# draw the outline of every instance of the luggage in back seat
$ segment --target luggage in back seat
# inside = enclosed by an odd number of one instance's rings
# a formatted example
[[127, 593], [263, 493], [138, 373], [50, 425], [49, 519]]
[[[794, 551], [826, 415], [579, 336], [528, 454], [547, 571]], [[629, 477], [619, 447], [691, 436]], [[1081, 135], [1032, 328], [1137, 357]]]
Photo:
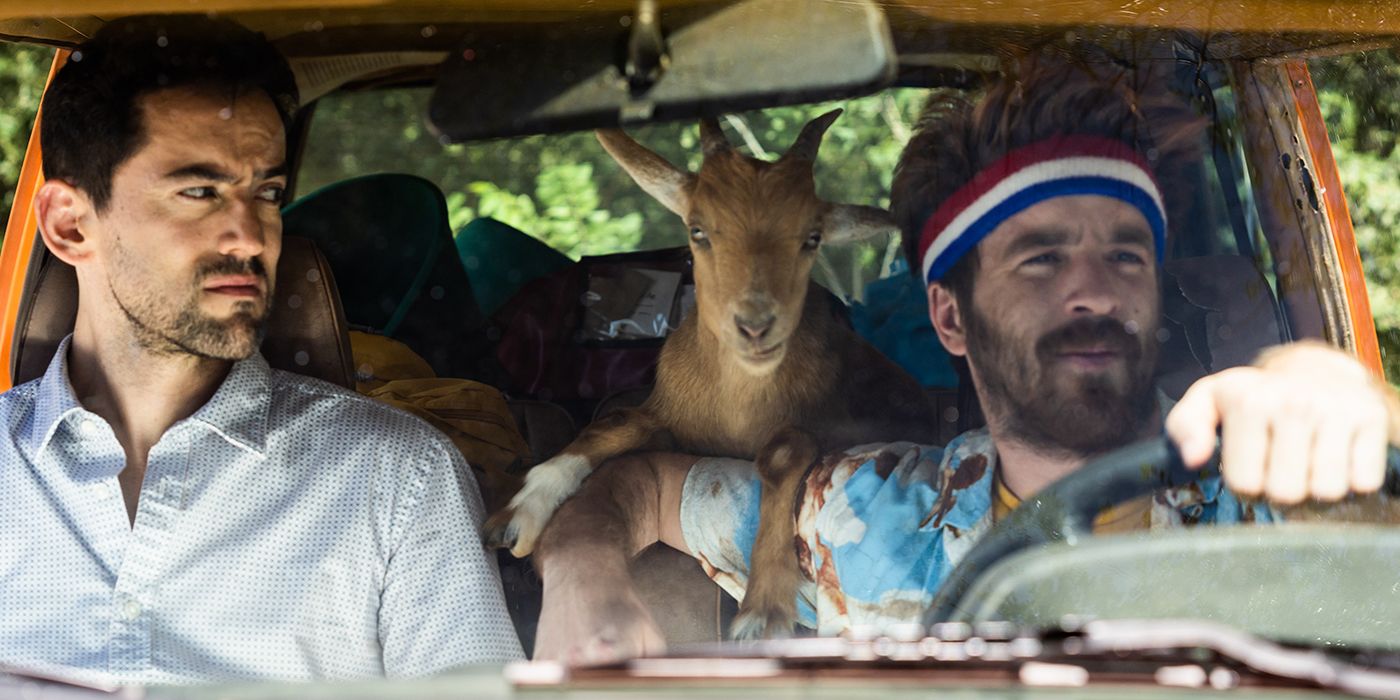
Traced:
[[450, 439], [473, 471], [487, 511], [492, 512], [504, 506], [520, 487], [525, 470], [535, 463], [530, 447], [518, 426], [515, 411], [509, 407], [505, 396], [495, 387], [468, 379], [437, 377], [427, 363], [405, 344], [390, 338], [352, 330], [350, 338], [354, 356], [355, 389], [362, 394], [420, 417]]
[[[504, 384], [513, 395], [554, 401], [594, 403], [616, 391], [651, 385], [664, 336], [680, 322], [679, 316], [690, 280], [688, 248], [678, 248], [585, 258], [565, 268], [528, 283], [492, 317], [500, 335], [495, 354], [506, 375]], [[632, 328], [642, 316], [647, 320], [647, 329]], [[585, 420], [591, 411], [584, 411], [578, 417]]]

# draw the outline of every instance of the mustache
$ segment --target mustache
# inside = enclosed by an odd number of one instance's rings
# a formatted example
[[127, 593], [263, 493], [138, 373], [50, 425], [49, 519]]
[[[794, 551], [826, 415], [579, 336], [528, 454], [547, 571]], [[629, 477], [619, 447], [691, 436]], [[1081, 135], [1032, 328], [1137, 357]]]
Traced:
[[1098, 316], [1075, 319], [1041, 337], [1036, 344], [1036, 354], [1042, 358], [1049, 358], [1066, 351], [1091, 347], [1101, 348], [1121, 354], [1129, 358], [1135, 358], [1141, 355], [1142, 349], [1141, 342], [1135, 335], [1128, 332], [1123, 322], [1110, 317]]
[[219, 275], [254, 275], [265, 281], [267, 280], [266, 267], [262, 260], [258, 258], [239, 258], [228, 256], [223, 256], [200, 265], [196, 272], [196, 283], [200, 284], [209, 277]]

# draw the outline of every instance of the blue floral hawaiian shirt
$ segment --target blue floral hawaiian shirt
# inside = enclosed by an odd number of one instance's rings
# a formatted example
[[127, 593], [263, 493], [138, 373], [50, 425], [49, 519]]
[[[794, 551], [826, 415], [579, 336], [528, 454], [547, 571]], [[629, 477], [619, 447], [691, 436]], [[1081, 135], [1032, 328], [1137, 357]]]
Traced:
[[[805, 579], [798, 595], [799, 622], [829, 636], [855, 626], [880, 628], [920, 619], [949, 572], [991, 524], [996, 452], [986, 429], [966, 432], [943, 448], [903, 442], [862, 446], [828, 456], [810, 472], [797, 511], [797, 547]], [[737, 599], [742, 599], [758, 524], [760, 482], [751, 462], [727, 459], [702, 459], [691, 469], [684, 487], [681, 510], [682, 528], [688, 546], [712, 579]], [[1242, 502], [1226, 489], [1216, 474], [1186, 486], [1157, 493], [1152, 502], [1150, 518], [1153, 530], [1201, 523], [1224, 524], [1272, 521], [1278, 516], [1265, 505]]]

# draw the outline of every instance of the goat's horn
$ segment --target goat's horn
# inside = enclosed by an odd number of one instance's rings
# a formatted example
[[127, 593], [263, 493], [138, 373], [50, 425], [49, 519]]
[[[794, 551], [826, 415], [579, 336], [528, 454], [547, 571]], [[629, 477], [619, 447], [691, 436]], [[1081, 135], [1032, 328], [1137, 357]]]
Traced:
[[793, 144], [782, 159], [796, 159], [815, 162], [822, 139], [826, 131], [843, 111], [839, 108], [830, 111], [812, 120], [805, 125]]
[[717, 120], [712, 118], [705, 118], [700, 121], [700, 130], [702, 153], [707, 157], [719, 152], [729, 150], [732, 146], [724, 134]]

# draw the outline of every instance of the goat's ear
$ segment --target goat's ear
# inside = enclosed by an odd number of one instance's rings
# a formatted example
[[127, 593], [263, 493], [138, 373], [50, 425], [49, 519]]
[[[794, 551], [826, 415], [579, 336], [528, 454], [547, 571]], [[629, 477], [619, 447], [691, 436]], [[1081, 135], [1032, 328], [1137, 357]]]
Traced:
[[680, 216], [685, 217], [689, 211], [689, 191], [693, 176], [689, 173], [674, 166], [659, 155], [641, 145], [620, 129], [602, 129], [595, 132], [599, 141], [612, 158], [621, 166], [642, 189], [670, 210]]
[[823, 237], [825, 241], [832, 243], [844, 243], [863, 239], [895, 231], [896, 227], [890, 212], [880, 208], [867, 206], [843, 204], [830, 206], [822, 221]]

